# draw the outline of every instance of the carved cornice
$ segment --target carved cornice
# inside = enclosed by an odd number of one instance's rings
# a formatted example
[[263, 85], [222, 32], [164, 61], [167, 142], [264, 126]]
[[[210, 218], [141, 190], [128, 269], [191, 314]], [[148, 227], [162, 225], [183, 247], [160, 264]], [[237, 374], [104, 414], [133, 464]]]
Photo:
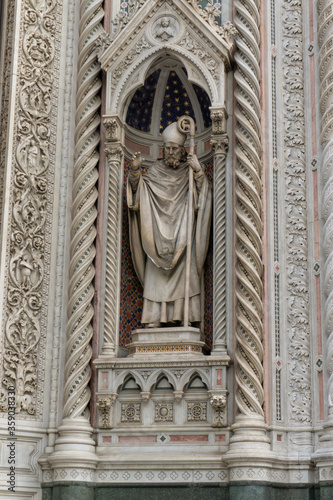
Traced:
[[8, 286], [6, 292], [6, 308], [5, 339], [3, 359], [4, 367], [4, 374], [0, 399], [2, 411], [7, 407], [6, 389], [10, 384], [16, 387], [16, 412], [40, 417], [44, 400], [44, 387], [46, 322], [47, 310], [45, 299], [48, 295], [51, 234], [51, 220], [48, 214], [52, 213], [54, 172], [55, 136], [51, 131], [56, 125], [58, 90], [58, 75], [61, 23], [62, 3], [52, 0], [45, 4], [36, 5], [32, 0], [25, 0], [21, 7], [22, 22], [18, 48], [18, 79], [14, 149], [12, 170], [11, 203], [7, 240], [11, 245], [7, 250]]

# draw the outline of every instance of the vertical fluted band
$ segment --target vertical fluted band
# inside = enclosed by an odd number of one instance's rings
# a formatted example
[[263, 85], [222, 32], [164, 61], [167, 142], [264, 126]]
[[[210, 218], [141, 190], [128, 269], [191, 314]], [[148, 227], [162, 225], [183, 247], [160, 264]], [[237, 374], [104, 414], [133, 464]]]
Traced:
[[92, 327], [91, 322], [94, 312], [92, 304], [94, 293], [93, 281], [95, 274], [94, 266], [96, 229], [95, 222], [97, 215], [96, 204], [97, 194], [96, 184], [98, 177], [97, 165], [99, 160], [100, 98], [101, 81], [99, 76], [100, 68], [95, 51], [95, 43], [102, 29], [102, 21], [104, 14], [102, 0], [81, 0], [80, 9], [78, 72], [76, 107], [75, 154], [70, 254], [68, 314], [63, 418], [75, 418], [83, 415], [88, 416], [88, 406], [90, 399], [89, 383], [91, 374], [90, 362], [92, 352], [90, 344], [92, 336]]
[[319, 53], [320, 99], [320, 109], [322, 117], [321, 130], [321, 142], [324, 148], [323, 155], [322, 177], [323, 179], [323, 196], [322, 207], [324, 222], [323, 238], [325, 257], [325, 273], [324, 284], [327, 297], [325, 307], [325, 326], [327, 335], [326, 350], [326, 367], [328, 371], [328, 383], [327, 388], [329, 420], [333, 420], [333, 58], [333, 0], [320, 0], [318, 3], [318, 31]]
[[261, 185], [260, 98], [260, 73], [259, 64], [260, 60], [259, 43], [260, 39], [259, 28], [259, 0], [235, 0], [236, 11], [235, 22], [238, 33], [236, 37], [237, 50], [235, 56], [237, 67], [235, 72], [236, 88], [235, 92], [236, 104], [235, 110], [236, 122], [235, 134], [236, 138], [235, 152], [236, 156], [236, 184], [235, 188], [236, 200], [236, 273], [237, 280], [236, 289], [236, 358], [237, 362], [236, 373], [237, 388], [236, 393], [236, 403], [240, 412], [245, 415], [263, 415], [264, 394], [263, 389], [262, 302], [262, 259]]

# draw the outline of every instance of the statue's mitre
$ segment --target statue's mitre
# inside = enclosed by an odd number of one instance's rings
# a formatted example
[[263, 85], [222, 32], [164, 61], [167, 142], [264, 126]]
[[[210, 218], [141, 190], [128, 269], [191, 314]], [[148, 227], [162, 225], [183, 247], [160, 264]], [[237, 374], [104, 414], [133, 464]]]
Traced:
[[183, 146], [185, 142], [186, 138], [186, 134], [183, 133], [179, 131], [177, 124], [177, 122], [175, 122], [170, 125], [166, 127], [162, 134], [163, 143], [165, 144], [171, 142], [176, 144], [180, 146]]

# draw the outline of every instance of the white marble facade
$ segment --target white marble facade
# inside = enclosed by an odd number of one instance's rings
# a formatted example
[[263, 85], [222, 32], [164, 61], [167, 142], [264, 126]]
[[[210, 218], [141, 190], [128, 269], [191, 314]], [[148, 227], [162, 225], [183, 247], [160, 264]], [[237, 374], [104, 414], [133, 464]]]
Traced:
[[[332, 386], [331, 186], [332, 0], [319, 0], [307, 7], [299, 0], [234, 0], [221, 4], [221, 19], [212, 1], [204, 11], [196, 0], [134, 0], [123, 7], [115, 0], [1, 1], [0, 84], [1, 296], [0, 377], [0, 498], [41, 499], [41, 484], [65, 481], [127, 484], [132, 483], [227, 483], [231, 481], [267, 481], [284, 484], [315, 484], [333, 479]], [[145, 344], [144, 333], [137, 334], [139, 350], [130, 353], [119, 343], [122, 266], [122, 229], [124, 166], [140, 145], [148, 166], [160, 155], [158, 105], [152, 110], [156, 126], [148, 135], [125, 124], [129, 100], [153, 70], [169, 71], [170, 67], [187, 70], [183, 85], [199, 85], [210, 98], [212, 127], [205, 130], [202, 117], [197, 119], [196, 150], [200, 163], [214, 163], [212, 239], [213, 277], [213, 339], [209, 355], [200, 348], [185, 350], [186, 338], [176, 331], [157, 345]], [[17, 488], [9, 494], [7, 483], [10, 471]], [[193, 97], [195, 115], [199, 117], [201, 109]]]

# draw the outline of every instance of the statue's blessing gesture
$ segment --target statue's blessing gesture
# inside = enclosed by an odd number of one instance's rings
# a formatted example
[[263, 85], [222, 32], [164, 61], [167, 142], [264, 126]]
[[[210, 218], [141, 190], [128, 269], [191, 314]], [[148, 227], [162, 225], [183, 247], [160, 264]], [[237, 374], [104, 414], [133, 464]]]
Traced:
[[[143, 309], [141, 323], [151, 327], [181, 326], [184, 322], [185, 301], [187, 300], [188, 322], [199, 328], [201, 320], [201, 275], [208, 248], [211, 216], [212, 197], [210, 185], [195, 154], [187, 154], [184, 145], [187, 135], [181, 132], [176, 121], [166, 128], [162, 134], [163, 144], [163, 158], [159, 159], [145, 174], [141, 175], [142, 158], [140, 153], [135, 153], [132, 159], [130, 172], [127, 185], [127, 199], [129, 211], [131, 252], [136, 272], [143, 286]], [[194, 182], [190, 188], [190, 168], [193, 172]], [[190, 260], [186, 271], [186, 259]]]

